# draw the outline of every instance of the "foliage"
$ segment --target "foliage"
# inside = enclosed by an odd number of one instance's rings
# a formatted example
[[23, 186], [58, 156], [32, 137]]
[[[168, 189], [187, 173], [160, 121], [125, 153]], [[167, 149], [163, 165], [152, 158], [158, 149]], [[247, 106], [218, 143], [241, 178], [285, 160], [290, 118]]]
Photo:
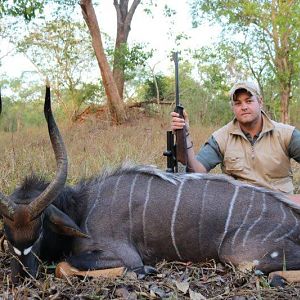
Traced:
[[[215, 63], [213, 65], [213, 58], [211, 61], [198, 66], [200, 70], [204, 72], [201, 77], [196, 80], [193, 73], [194, 67], [192, 63], [185, 61], [180, 62], [179, 67], [179, 79], [180, 101], [188, 113], [191, 123], [216, 125], [224, 124], [232, 118], [232, 113], [227, 93], [230, 86], [226, 80], [222, 67]], [[159, 74], [156, 78], [159, 90], [160, 100], [166, 101], [175, 103], [175, 80], [174, 75], [170, 76]], [[149, 78], [143, 84], [138, 91], [138, 98], [149, 100], [157, 97], [155, 84], [154, 80]], [[203, 49], [203, 57], [212, 55], [211, 53]], [[194, 59], [201, 61], [199, 51]]]
[[3, 17], [4, 15], [19, 16], [23, 16], [26, 21], [30, 21], [31, 19], [35, 18], [37, 14], [42, 12], [44, 5], [44, 1], [28, 0], [16, 0], [12, 2], [13, 1], [6, 0], [2, 0], [0, 3], [0, 17]]
[[224, 33], [230, 34], [232, 40], [237, 41], [235, 55], [241, 55], [248, 60], [247, 64], [253, 75], [261, 86], [265, 73], [268, 73], [267, 81], [271, 80], [276, 82], [277, 91], [280, 95], [282, 118], [283, 121], [287, 121], [288, 106], [293, 82], [299, 78], [299, 71], [300, 58], [298, 47], [300, 41], [300, 37], [298, 33], [300, 29], [300, 22], [299, 18], [300, 6], [299, 1], [287, 0], [289, 1], [278, 0], [274, 1], [266, 0], [236, 1], [238, 0], [215, 0], [211, 1], [197, 0], [192, 0], [191, 6], [194, 24], [196, 27], [202, 20], [206, 20], [223, 25]]
[[[216, 125], [221, 125], [227, 122], [232, 118], [232, 114], [228, 99], [228, 96], [226, 92], [228, 88], [227, 82], [225, 81], [226, 77], [223, 75], [223, 71], [221, 67], [215, 64], [207, 65], [202, 65], [202, 67], [206, 69], [204, 74], [197, 79], [197, 82], [194, 78], [193, 73], [193, 64], [189, 62], [183, 62], [180, 67], [180, 77], [179, 75], [180, 83], [181, 97], [184, 106], [189, 113], [190, 119], [192, 123]], [[199, 64], [199, 68], [201, 71], [201, 67]]]
[[19, 131], [23, 128], [39, 127], [44, 124], [44, 120], [42, 115], [43, 109], [43, 101], [40, 100], [33, 103], [32, 102], [27, 104], [23, 101], [19, 101], [11, 103], [9, 100], [4, 98], [4, 101], [6, 101], [6, 110], [3, 114], [2, 122], [1, 123], [0, 128], [7, 132], [14, 132]]
[[[154, 75], [155, 77], [156, 78], [147, 79], [141, 89], [140, 93], [140, 97], [145, 100], [150, 100], [157, 99], [158, 95], [157, 94], [157, 90], [158, 88], [159, 96], [159, 100], [165, 100], [163, 99], [169, 100], [168, 90], [168, 86], [170, 86], [170, 78], [161, 74]], [[157, 88], [156, 86], [157, 83]]]
[[[34, 73], [31, 73], [27, 76], [20, 78], [10, 78], [4, 75], [0, 78], [0, 84], [3, 104], [2, 119], [0, 124], [0, 128], [6, 131], [18, 131], [22, 128], [35, 127], [40, 126], [44, 121], [42, 112], [43, 108], [44, 95], [45, 91], [44, 84], [41, 84], [38, 76]], [[73, 103], [79, 107], [83, 102], [87, 105], [94, 103], [103, 104], [104, 91], [98, 87], [101, 87], [100, 83], [90, 83], [84, 82], [72, 90], [72, 95], [69, 89], [62, 89], [59, 94], [58, 94], [56, 89], [51, 88], [51, 96], [58, 120], [59, 118], [66, 119], [66, 116], [72, 116], [73, 112]], [[58, 95], [64, 100], [63, 105], [60, 105]]]
[[77, 4], [77, 0], [44, 0], [40, 1], [36, 0], [16, 0], [12, 1], [6, 0], [0, 0], [0, 18], [4, 16], [21, 17], [27, 22], [31, 21], [37, 17], [41, 15], [47, 4], [56, 4], [64, 8], [72, 6], [73, 8]]
[[3, 107], [1, 117], [0, 128], [5, 131], [10, 132], [20, 131], [23, 128], [34, 127], [38, 127], [45, 122], [43, 115], [43, 99], [44, 89], [35, 78], [34, 74], [30, 74], [31, 80], [27, 78], [10, 78], [4, 75], [0, 78], [0, 82], [2, 99], [2, 105]]
[[153, 54], [153, 50], [145, 51], [144, 49], [146, 48], [144, 44], [134, 43], [130, 46], [126, 43], [122, 43], [120, 47], [116, 49], [112, 47], [107, 47], [106, 52], [111, 65], [113, 60], [115, 60], [115, 67], [122, 69], [124, 69], [125, 75], [125, 80], [130, 80], [134, 78], [136, 74], [138, 68], [145, 68], [146, 62], [149, 58], [151, 58]]
[[[26, 54], [26, 55], [36, 67], [38, 71], [43, 78], [48, 77], [52, 83], [53, 90], [60, 102], [69, 102], [71, 115], [75, 115], [78, 111], [81, 105], [86, 99], [87, 87], [90, 91], [91, 86], [95, 91], [96, 74], [93, 78], [91, 74], [96, 72], [96, 67], [94, 55], [92, 50], [90, 38], [85, 31], [82, 24], [77, 22], [73, 22], [66, 19], [62, 19], [49, 22], [46, 22], [44, 26], [34, 26], [30, 33], [17, 43], [17, 47], [18, 51]], [[86, 83], [82, 84], [83, 78], [85, 78]], [[100, 91], [101, 85], [98, 85], [98, 91]]]

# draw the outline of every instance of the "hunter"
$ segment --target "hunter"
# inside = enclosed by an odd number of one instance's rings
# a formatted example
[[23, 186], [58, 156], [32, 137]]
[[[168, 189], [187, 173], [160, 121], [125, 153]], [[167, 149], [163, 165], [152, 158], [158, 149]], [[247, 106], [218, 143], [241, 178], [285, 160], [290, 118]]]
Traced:
[[208, 172], [221, 163], [221, 168], [224, 173], [238, 180], [244, 181], [251, 184], [268, 188], [290, 194], [293, 194], [294, 190], [292, 179], [291, 158], [300, 163], [300, 131], [293, 126], [276, 122], [270, 119], [263, 110], [263, 101], [260, 90], [257, 85], [252, 82], [241, 82], [235, 84], [230, 91], [230, 99], [231, 105], [234, 115], [234, 119], [223, 127], [215, 131], [208, 140], [201, 148], [196, 156], [195, 153], [191, 136], [188, 131], [189, 125], [188, 115], [185, 112], [185, 118], [180, 118], [176, 112], [171, 113], [172, 118], [171, 125], [172, 130], [181, 129], [186, 125], [187, 131], [187, 143], [188, 161], [189, 169], [193, 172]]

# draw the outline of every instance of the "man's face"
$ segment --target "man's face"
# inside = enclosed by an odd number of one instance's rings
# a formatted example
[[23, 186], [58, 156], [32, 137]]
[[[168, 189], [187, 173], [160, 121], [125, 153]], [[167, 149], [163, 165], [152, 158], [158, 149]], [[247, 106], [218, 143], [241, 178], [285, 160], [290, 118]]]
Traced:
[[234, 98], [233, 104], [232, 105], [235, 116], [239, 123], [243, 125], [250, 125], [254, 123], [260, 119], [261, 115], [261, 109], [262, 101], [255, 96], [252, 96], [249, 92], [245, 91], [240, 91], [242, 92], [237, 92]]

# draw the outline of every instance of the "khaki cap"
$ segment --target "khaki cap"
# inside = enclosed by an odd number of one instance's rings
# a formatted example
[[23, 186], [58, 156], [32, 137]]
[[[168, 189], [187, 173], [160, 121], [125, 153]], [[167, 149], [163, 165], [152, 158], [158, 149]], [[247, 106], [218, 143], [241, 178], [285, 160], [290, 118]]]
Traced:
[[261, 94], [259, 87], [253, 82], [244, 81], [246, 82], [241, 82], [234, 84], [234, 85], [231, 89], [229, 93], [230, 93], [230, 97], [231, 101], [233, 101], [233, 97], [236, 91], [240, 89], [244, 89], [248, 91], [252, 95], [256, 96], [260, 98], [262, 97]]

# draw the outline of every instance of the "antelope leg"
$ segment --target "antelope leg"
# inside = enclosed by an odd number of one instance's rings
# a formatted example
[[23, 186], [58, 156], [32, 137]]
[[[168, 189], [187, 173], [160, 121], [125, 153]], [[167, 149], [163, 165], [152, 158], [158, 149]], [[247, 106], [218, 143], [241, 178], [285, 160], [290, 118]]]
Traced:
[[273, 276], [279, 276], [283, 278], [285, 280], [290, 283], [299, 282], [300, 282], [300, 270], [291, 270], [289, 271], [275, 271], [270, 273], [269, 276], [269, 280], [271, 280], [275, 277]]
[[113, 268], [107, 269], [95, 270], [81, 271], [76, 268], [72, 267], [71, 265], [66, 262], [62, 262], [57, 265], [57, 266], [55, 270], [55, 276], [59, 278], [66, 278], [72, 276], [93, 277], [97, 277], [114, 278], [118, 276], [120, 276], [124, 273], [125, 269], [124, 267]]
[[124, 266], [125, 267], [133, 270], [136, 269], [142, 269], [144, 271], [140, 273], [147, 274], [151, 272], [148, 268], [144, 269], [144, 266], [140, 256], [134, 249], [126, 245], [122, 245], [122, 247], [111, 250], [98, 250], [81, 252], [80, 254], [71, 256], [66, 259], [69, 264], [74, 267], [81, 271], [88, 270], [95, 270], [112, 268]]
[[94, 270], [110, 268], [119, 267], [124, 265], [123, 261], [116, 256], [113, 252], [107, 251], [97, 250], [93, 250], [95, 251], [83, 252], [79, 254], [68, 257], [66, 260], [70, 265], [77, 269], [81, 271], [90, 270]]

